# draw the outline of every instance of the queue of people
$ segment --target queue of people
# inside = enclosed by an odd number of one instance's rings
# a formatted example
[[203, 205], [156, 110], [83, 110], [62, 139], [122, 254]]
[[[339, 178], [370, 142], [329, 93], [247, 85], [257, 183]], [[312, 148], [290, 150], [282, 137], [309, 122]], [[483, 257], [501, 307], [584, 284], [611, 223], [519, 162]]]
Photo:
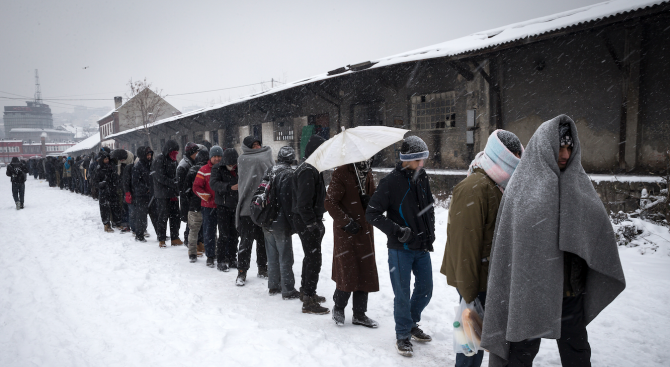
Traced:
[[[284, 300], [301, 299], [303, 314], [330, 314], [336, 326], [345, 325], [345, 309], [352, 300], [352, 324], [375, 329], [380, 324], [367, 316], [369, 294], [379, 290], [374, 227], [387, 236], [388, 271], [394, 295], [395, 347], [400, 356], [413, 356], [413, 342], [429, 343], [433, 338], [420, 328], [422, 311], [429, 305], [434, 290], [431, 256], [435, 235], [434, 201], [429, 178], [422, 165], [431, 155], [423, 139], [412, 135], [403, 140], [395, 168], [375, 186], [370, 160], [337, 167], [327, 187], [322, 173], [305, 161], [294, 167], [296, 156], [292, 146], [281, 147], [274, 161], [272, 149], [251, 135], [243, 140], [241, 156], [234, 148], [187, 143], [180, 163], [176, 161], [180, 146], [170, 139], [156, 158], [150, 147], [140, 146], [135, 153], [104, 148], [95, 156], [10, 163], [14, 200], [22, 209], [25, 175], [55, 175], [49, 184], [91, 195], [96, 192], [105, 232], [132, 232], [138, 242], [146, 242], [147, 215], [152, 221], [160, 248], [167, 247], [168, 231], [171, 246], [187, 245], [191, 264], [206, 256], [206, 266], [225, 272], [235, 269], [237, 287], [246, 285], [254, 241], [256, 245], [257, 277], [268, 280], [268, 295], [281, 295]], [[531, 366], [542, 337], [557, 340], [563, 366], [590, 366], [590, 349], [586, 327], [626, 286], [612, 229], [604, 208], [581, 165], [581, 150], [575, 124], [569, 117], [562, 115], [539, 126], [525, 150], [516, 134], [498, 129], [489, 136], [485, 149], [470, 164], [467, 178], [454, 187], [447, 225], [447, 241], [440, 271], [465, 303], [478, 302], [484, 310], [481, 346], [490, 352], [491, 366]], [[332, 280], [336, 283], [332, 310], [323, 306], [327, 298], [317, 293], [325, 231], [333, 230]], [[260, 199], [275, 209], [270, 220], [259, 225], [251, 210], [259, 201], [259, 192], [270, 193]], [[293, 233], [299, 236], [304, 254], [299, 290], [294, 276]], [[457, 353], [455, 366], [480, 366], [484, 355], [482, 351], [471, 356]], [[305, 146], [306, 159], [326, 140], [315, 134]], [[333, 219], [332, 228], [326, 229], [323, 222], [326, 211]], [[183, 243], [180, 238], [181, 222], [187, 222]]]

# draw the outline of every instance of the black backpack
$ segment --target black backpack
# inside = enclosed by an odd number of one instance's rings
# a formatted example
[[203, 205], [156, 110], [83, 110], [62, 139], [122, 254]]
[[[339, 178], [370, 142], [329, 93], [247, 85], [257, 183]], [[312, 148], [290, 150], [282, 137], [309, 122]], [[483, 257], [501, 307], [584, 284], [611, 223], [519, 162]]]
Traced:
[[252, 221], [257, 225], [266, 228], [271, 226], [278, 216], [280, 208], [273, 185], [277, 172], [271, 166], [265, 174], [260, 184], [253, 194], [250, 206], [251, 216]]

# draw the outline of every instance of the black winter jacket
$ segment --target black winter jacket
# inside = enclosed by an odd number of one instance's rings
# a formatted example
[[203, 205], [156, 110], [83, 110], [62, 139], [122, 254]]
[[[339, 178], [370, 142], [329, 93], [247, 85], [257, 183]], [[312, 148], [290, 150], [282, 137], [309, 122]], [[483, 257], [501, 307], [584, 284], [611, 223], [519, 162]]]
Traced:
[[179, 191], [180, 205], [180, 217], [181, 221], [186, 222], [188, 221], [188, 214], [189, 208], [188, 199], [186, 193], [188, 189], [189, 191], [192, 187], [185, 185], [185, 179], [187, 174], [190, 169], [195, 163], [190, 157], [184, 155], [182, 159], [178, 164], [176, 173], [177, 177], [177, 182]]
[[189, 186], [185, 195], [187, 202], [187, 211], [200, 212], [201, 210], [201, 203], [202, 199], [197, 195], [193, 192], [192, 187], [198, 172], [204, 165], [200, 162], [192, 166], [188, 171], [185, 177], [185, 184]]
[[[293, 175], [293, 185], [292, 210], [294, 214], [294, 227], [297, 232], [303, 232], [307, 226], [322, 220], [326, 210], [324, 204], [326, 196], [326, 186], [322, 174], [313, 166], [304, 162], [297, 167]], [[305, 156], [308, 157], [326, 140], [317, 135], [313, 135], [310, 139], [305, 150]]]
[[128, 192], [130, 192], [132, 197], [133, 190], [132, 189], [132, 175], [134, 164], [135, 163], [131, 164], [127, 164], [123, 169], [122, 176], [122, 187], [124, 194]]
[[210, 178], [210, 186], [215, 192], [215, 202], [218, 207], [222, 206], [228, 209], [235, 210], [238, 204], [239, 198], [239, 194], [238, 190], [231, 190], [231, 186], [238, 184], [238, 171], [236, 165], [233, 172], [229, 171], [222, 161], [222, 162], [212, 167]]
[[23, 183], [27, 180], [28, 168], [24, 162], [18, 162], [13, 162], [7, 165], [6, 175], [9, 176], [12, 183]]
[[[434, 202], [427, 175], [422, 168], [414, 182], [413, 178], [414, 172], [402, 168], [401, 163], [398, 163], [395, 169], [381, 180], [368, 205], [366, 212], [366, 220], [386, 234], [388, 238], [387, 247], [391, 249], [404, 249], [433, 251], [433, 243], [435, 239], [435, 214], [432, 206]], [[413, 237], [408, 243], [400, 243], [398, 239], [400, 226], [411, 228]]]
[[109, 200], [113, 200], [116, 196], [117, 191], [119, 182], [118, 181], [119, 177], [116, 173], [116, 165], [113, 165], [111, 162], [107, 164], [102, 163], [98, 168], [96, 175], [96, 181], [98, 182], [99, 196], [101, 198], [103, 197]]
[[148, 204], [153, 196], [154, 185], [151, 175], [151, 161], [146, 160], [146, 147], [143, 147], [137, 151], [142, 150], [142, 154], [139, 154], [139, 161], [134, 164], [132, 171], [132, 195], [134, 204]]
[[154, 187], [154, 197], [164, 199], [178, 197], [179, 193], [176, 176], [177, 162], [169, 158], [170, 152], [179, 150], [179, 146], [178, 143], [172, 140], [168, 140], [166, 144], [163, 148], [162, 153], [155, 157], [151, 166], [152, 175]]
[[280, 210], [275, 222], [272, 225], [271, 229], [279, 227], [285, 232], [291, 234], [296, 233], [295, 225], [293, 218], [294, 214], [292, 210], [293, 202], [293, 177], [294, 171], [289, 164], [281, 162], [269, 169], [275, 171], [275, 177], [272, 183], [272, 188], [280, 206]]

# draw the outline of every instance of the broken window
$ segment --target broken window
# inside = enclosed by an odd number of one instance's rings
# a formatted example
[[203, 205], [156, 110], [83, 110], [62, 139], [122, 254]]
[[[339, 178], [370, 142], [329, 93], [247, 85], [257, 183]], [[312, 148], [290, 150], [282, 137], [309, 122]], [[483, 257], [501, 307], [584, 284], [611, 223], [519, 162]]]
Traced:
[[411, 121], [412, 129], [420, 130], [443, 129], [449, 127], [455, 127], [456, 114], [455, 111], [455, 92], [450, 92], [436, 93], [411, 97]]
[[288, 119], [282, 119], [273, 122], [274, 132], [274, 141], [293, 141], [294, 137], [294, 132], [292, 120]]

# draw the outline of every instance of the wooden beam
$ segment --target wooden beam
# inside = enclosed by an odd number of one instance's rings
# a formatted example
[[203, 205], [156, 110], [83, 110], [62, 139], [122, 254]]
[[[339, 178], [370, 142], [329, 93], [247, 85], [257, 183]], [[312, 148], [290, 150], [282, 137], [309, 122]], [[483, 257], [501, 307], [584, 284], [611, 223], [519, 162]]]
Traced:
[[471, 72], [466, 64], [458, 60], [452, 60], [447, 62], [452, 68], [453, 68], [462, 76], [468, 81], [472, 81], [474, 78], [474, 74]]

